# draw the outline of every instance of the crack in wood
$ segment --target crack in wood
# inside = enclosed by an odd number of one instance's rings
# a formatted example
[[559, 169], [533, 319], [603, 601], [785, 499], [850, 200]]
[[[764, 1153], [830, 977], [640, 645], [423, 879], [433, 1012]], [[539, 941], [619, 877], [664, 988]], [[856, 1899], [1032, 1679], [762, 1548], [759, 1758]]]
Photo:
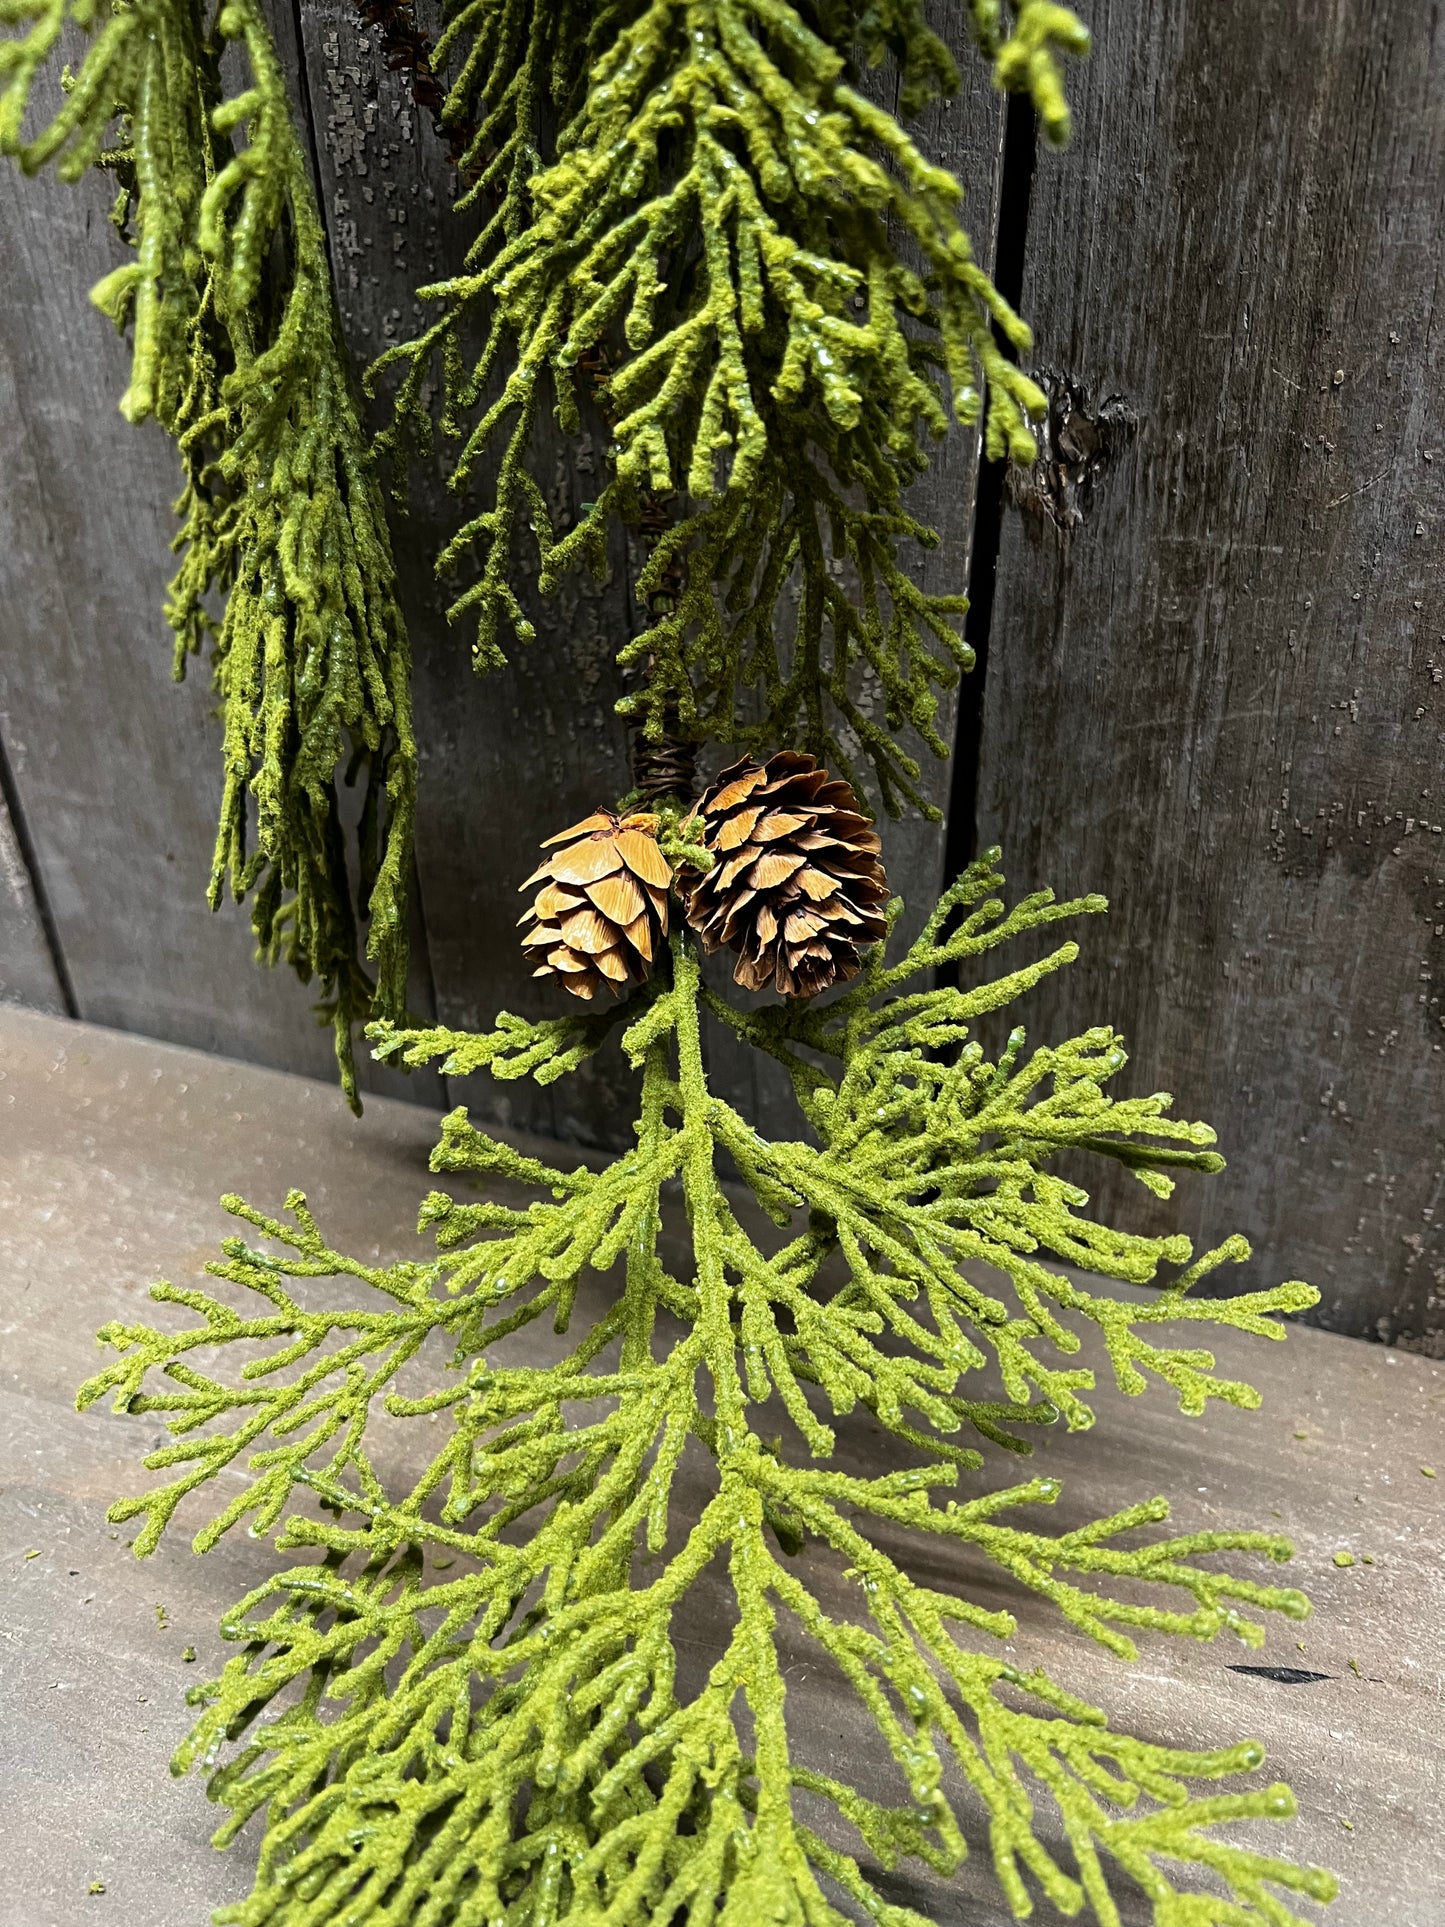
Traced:
[[1286, 1685], [1298, 1685], [1327, 1681], [1338, 1676], [1307, 1669], [1286, 1666], [1231, 1664], [1226, 1670], [1242, 1675], [1259, 1678]]

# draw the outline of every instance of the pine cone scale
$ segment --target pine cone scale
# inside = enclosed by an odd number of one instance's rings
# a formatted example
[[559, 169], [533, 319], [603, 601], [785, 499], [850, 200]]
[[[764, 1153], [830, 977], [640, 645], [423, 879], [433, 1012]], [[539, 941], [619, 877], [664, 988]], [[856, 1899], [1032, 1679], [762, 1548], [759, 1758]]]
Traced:
[[583, 885], [601, 880], [623, 868], [623, 856], [614, 846], [604, 841], [591, 839], [560, 852], [552, 859], [543, 872], [558, 881]]
[[750, 839], [760, 842], [767, 842], [794, 835], [808, 828], [812, 819], [808, 816], [794, 815], [779, 811], [770, 811], [752, 830]]
[[759, 856], [747, 874], [747, 883], [753, 891], [771, 890], [786, 882], [805, 866], [806, 858], [801, 854], [770, 851]]
[[[635, 949], [645, 962], [650, 964], [653, 960], [652, 921], [645, 910], [633, 923], [624, 926], [623, 933], [628, 943]], [[666, 935], [665, 917], [661, 934]]]
[[573, 843], [594, 831], [605, 831], [614, 824], [615, 820], [609, 812], [595, 812], [577, 824], [542, 841], [540, 846], [543, 850]]
[[730, 810], [750, 796], [763, 777], [762, 770], [756, 768], [746, 776], [723, 786], [711, 800], [710, 807], [714, 813], [721, 814]]
[[717, 843], [719, 850], [733, 849], [747, 841], [755, 824], [763, 814], [763, 806], [744, 810], [735, 816], [725, 820], [718, 834]]
[[672, 883], [672, 873], [655, 840], [655, 835], [646, 835], [635, 829], [624, 828], [617, 840], [617, 850], [633, 874], [665, 895]]
[[599, 879], [591, 888], [589, 895], [597, 910], [612, 923], [619, 926], [627, 926], [643, 914], [648, 902], [640, 883], [626, 870]]
[[548, 884], [538, 897], [535, 908], [539, 914], [549, 917], [554, 917], [583, 906], [588, 899], [583, 893], [566, 889], [555, 884]]
[[560, 932], [568, 947], [585, 955], [598, 955], [615, 947], [615, 927], [595, 909], [590, 907], [569, 914], [560, 922]]
[[630, 974], [628, 965], [620, 949], [610, 949], [596, 954], [593, 959], [594, 966], [610, 981], [619, 984], [627, 982]]

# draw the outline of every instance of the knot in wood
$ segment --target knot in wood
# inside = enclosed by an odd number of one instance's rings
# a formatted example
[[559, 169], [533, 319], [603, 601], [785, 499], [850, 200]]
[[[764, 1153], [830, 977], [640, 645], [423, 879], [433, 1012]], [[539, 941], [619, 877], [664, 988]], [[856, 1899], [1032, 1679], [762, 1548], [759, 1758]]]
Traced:
[[1137, 432], [1140, 418], [1121, 396], [1111, 394], [1095, 407], [1087, 385], [1057, 371], [1041, 370], [1033, 375], [1048, 398], [1048, 413], [1036, 430], [1039, 454], [1028, 470], [1009, 469], [1005, 484], [1009, 500], [1035, 524], [1048, 523], [1065, 535], [1083, 523], [1091, 513], [1105, 477]]

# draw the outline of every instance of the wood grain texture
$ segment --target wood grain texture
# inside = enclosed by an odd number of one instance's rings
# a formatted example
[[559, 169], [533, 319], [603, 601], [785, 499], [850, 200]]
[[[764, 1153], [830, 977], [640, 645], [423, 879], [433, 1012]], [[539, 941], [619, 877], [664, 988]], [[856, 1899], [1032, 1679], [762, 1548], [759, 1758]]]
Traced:
[[[5, 794], [0, 790], [0, 1003], [18, 1004], [59, 1016], [67, 1014], [65, 997], [40, 911], [24, 850]], [[0, 774], [5, 774], [3, 741], [0, 737]]]
[[1096, 53], [1078, 75], [1075, 146], [1039, 170], [1030, 211], [1025, 308], [1037, 327], [1037, 361], [1138, 426], [1092, 479], [1087, 517], [1062, 535], [1044, 510], [1078, 499], [1085, 458], [1037, 474], [1004, 529], [988, 678], [979, 812], [984, 841], [1000, 841], [1014, 885], [1103, 890], [1115, 904], [1106, 925], [1084, 933], [1085, 957], [1044, 993], [1038, 1038], [1112, 1020], [1133, 1049], [1132, 1089], [1164, 1088], [1219, 1128], [1231, 1170], [1181, 1193], [1182, 1223], [1208, 1242], [1241, 1226], [1282, 1273], [1318, 1283], [1320, 1323], [1445, 1353], [1444, 1011], [1439, 982], [1445, 957], [1445, 572], [1445, 320], [1440, 301], [1445, 165], [1445, 13], [1399, 0], [1099, 1], [1088, 9]]
[[[73, 1406], [76, 1383], [96, 1368], [95, 1327], [153, 1315], [144, 1290], [157, 1274], [190, 1284], [233, 1224], [213, 1202], [244, 1166], [246, 1195], [266, 1209], [301, 1185], [322, 1226], [363, 1257], [424, 1256], [412, 1232], [436, 1116], [379, 1099], [357, 1125], [340, 1111], [328, 1086], [18, 1011], [0, 1011], [0, 1264], [9, 1283], [0, 1419], [0, 1592], [0, 1778], [7, 1790], [1, 1927], [71, 1927], [91, 1912], [145, 1927], [197, 1927], [212, 1906], [245, 1896], [257, 1846], [253, 1827], [223, 1856], [205, 1846], [218, 1820], [197, 1779], [170, 1783], [165, 1763], [192, 1720], [181, 1693], [225, 1662], [220, 1615], [284, 1560], [239, 1532], [199, 1560], [188, 1542], [203, 1513], [188, 1505], [153, 1557], [137, 1564], [103, 1516], [114, 1496], [146, 1486], [138, 1458], [162, 1435], [159, 1424]], [[1296, 1559], [1275, 1578], [1305, 1588], [1316, 1608], [1308, 1624], [1273, 1623], [1265, 1650], [1144, 1635], [1137, 1664], [1121, 1665], [1066, 1628], [1050, 1606], [947, 1541], [916, 1548], [909, 1566], [921, 1582], [1019, 1615], [1008, 1657], [1041, 1666], [1135, 1733], [1203, 1748], [1254, 1735], [1269, 1751], [1259, 1783], [1287, 1779], [1301, 1802], [1297, 1823], [1246, 1830], [1259, 1848], [1332, 1866], [1343, 1890], [1320, 1927], [1440, 1927], [1445, 1848], [1438, 1822], [1439, 1704], [1445, 1600], [1440, 1481], [1422, 1478], [1421, 1463], [1437, 1465], [1445, 1365], [1299, 1328], [1281, 1345], [1221, 1334], [1221, 1367], [1262, 1389], [1262, 1411], [1216, 1408], [1207, 1420], [1183, 1419], [1158, 1383], [1136, 1400], [1102, 1389], [1092, 1431], [1044, 1435], [1037, 1469], [1061, 1478], [1062, 1498], [1036, 1528], [1061, 1531], [1155, 1493], [1168, 1494], [1180, 1532], [1258, 1525], [1295, 1536]], [[779, 1619], [796, 1756], [892, 1804], [907, 1796], [871, 1723], [839, 1676], [816, 1662], [785, 1613]], [[950, 1782], [973, 1853], [952, 1881], [912, 1864], [890, 1877], [888, 1895], [942, 1927], [1007, 1927], [978, 1811], [962, 1782]], [[726, 1578], [701, 1580], [678, 1630], [683, 1676], [695, 1679], [732, 1619]], [[840, 1464], [859, 1477], [897, 1469], [897, 1443], [861, 1410], [839, 1424]], [[378, 1472], [396, 1490], [435, 1445], [439, 1420], [397, 1421], [377, 1447]], [[859, 1595], [839, 1566], [809, 1548], [803, 1566], [826, 1611], [854, 1618]], [[966, 1475], [961, 1498], [1020, 1477], [1018, 1461], [990, 1448], [983, 1473]], [[549, 1358], [549, 1334], [532, 1325], [511, 1342], [513, 1361]], [[677, 1498], [694, 1507], [708, 1487], [707, 1471], [685, 1459]], [[592, 1275], [573, 1331], [616, 1286]], [[416, 1360], [416, 1391], [446, 1379], [443, 1357]], [[1126, 1927], [1148, 1921], [1148, 1905], [1120, 1882]], [[1235, 1667], [1290, 1667], [1315, 1677], [1289, 1685]], [[1040, 1903], [1035, 1927], [1060, 1927], [1061, 1916]], [[1105, 1363], [1088, 1338], [1080, 1363]]]

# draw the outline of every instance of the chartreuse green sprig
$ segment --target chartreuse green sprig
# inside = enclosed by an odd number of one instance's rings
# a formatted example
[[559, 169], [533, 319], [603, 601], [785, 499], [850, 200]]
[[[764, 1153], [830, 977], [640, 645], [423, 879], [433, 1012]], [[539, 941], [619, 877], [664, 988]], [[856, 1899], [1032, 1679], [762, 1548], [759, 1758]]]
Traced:
[[[859, 757], [871, 765], [884, 805], [928, 808], [904, 728], [943, 757], [937, 702], [972, 658], [957, 631], [965, 597], [919, 589], [905, 572], [904, 549], [938, 539], [904, 507], [904, 489], [927, 467], [927, 442], [985, 409], [988, 454], [1032, 461], [1043, 394], [1009, 356], [1029, 348], [1029, 330], [995, 291], [960, 222], [961, 186], [856, 84], [855, 59], [895, 58], [905, 113], [959, 85], [953, 60], [914, 0], [799, 10], [785, 0], [667, 0], [605, 8], [564, 69], [557, 62], [559, 0], [472, 0], [451, 31], [474, 39], [449, 112], [480, 98], [489, 111], [497, 205], [459, 276], [420, 291], [442, 307], [419, 338], [390, 348], [372, 372], [403, 366], [391, 446], [430, 434], [425, 385], [439, 356], [445, 384], [444, 424], [464, 440], [450, 479], [459, 493], [486, 477], [483, 506], [465, 520], [439, 561], [451, 569], [475, 547], [480, 564], [451, 612], [476, 614], [478, 666], [499, 662], [504, 631], [531, 637], [513, 586], [513, 543], [533, 537], [544, 590], [580, 563], [602, 572], [613, 520], [642, 524], [651, 548], [636, 589], [651, 618], [619, 654], [624, 669], [647, 671], [620, 707], [650, 741], [720, 739], [763, 750], [797, 743], [856, 782]], [[1088, 35], [1067, 9], [1030, 0], [1010, 10], [978, 0], [967, 16], [1002, 85], [1030, 92], [1051, 135], [1067, 131], [1056, 53], [1084, 51]], [[534, 431], [544, 407], [578, 430], [583, 389], [593, 390], [611, 425], [612, 473], [572, 527], [555, 524], [533, 464]], [[541, 108], [548, 99], [564, 111], [551, 156], [542, 152]], [[783, 605], [795, 572], [801, 586], [795, 621]], [[470, 361], [462, 343], [479, 322], [482, 347]], [[882, 704], [862, 699], [865, 674], [882, 690]], [[522, 156], [538, 170], [520, 187]]]
[[[1142, 1632], [1263, 1639], [1262, 1614], [1305, 1614], [1302, 1595], [1216, 1566], [1217, 1553], [1288, 1558], [1278, 1536], [1242, 1530], [1156, 1536], [1168, 1506], [1150, 1498], [1086, 1526], [1049, 1534], [1031, 1521], [1060, 1491], [1052, 1478], [984, 1484], [984, 1446], [1027, 1454], [1030, 1427], [1091, 1422], [1093, 1374], [1077, 1362], [1079, 1317], [1097, 1324], [1123, 1390], [1162, 1377], [1187, 1411], [1256, 1395], [1215, 1374], [1209, 1352], [1159, 1342], [1165, 1323], [1215, 1324], [1281, 1338], [1277, 1317], [1315, 1300], [1300, 1283], [1202, 1300], [1191, 1289], [1244, 1242], [1193, 1259], [1187, 1241], [1106, 1227], [1050, 1165], [1062, 1149], [1121, 1159], [1156, 1189], [1217, 1162], [1206, 1127], [1173, 1119], [1166, 1099], [1110, 1096], [1124, 1054], [1108, 1030], [1029, 1052], [1021, 1031], [990, 1061], [971, 1031], [1073, 955], [1073, 945], [998, 977], [976, 969], [999, 944], [1101, 905], [1034, 895], [1006, 909], [991, 856], [969, 870], [897, 964], [881, 953], [836, 1001], [727, 1017], [791, 1068], [810, 1136], [767, 1142], [707, 1083], [701, 1023], [711, 1007], [688, 936], [618, 1018], [624, 1055], [642, 1074], [635, 1147], [602, 1170], [550, 1166], [448, 1116], [433, 1168], [535, 1189], [534, 1203], [427, 1198], [438, 1254], [422, 1262], [362, 1264], [330, 1246], [297, 1193], [283, 1221], [227, 1199], [246, 1229], [208, 1269], [218, 1287], [153, 1291], [196, 1321], [180, 1331], [117, 1323], [101, 1334], [118, 1355], [80, 1394], [168, 1424], [176, 1440], [147, 1457], [165, 1482], [111, 1509], [150, 1551], [180, 1503], [224, 1470], [227, 1483], [197, 1549], [244, 1521], [296, 1556], [225, 1618], [238, 1652], [192, 1699], [199, 1717], [176, 1765], [207, 1767], [229, 1840], [254, 1813], [266, 1818], [254, 1893], [217, 1917], [238, 1927], [594, 1927], [924, 1924], [885, 1894], [879, 1872], [912, 1857], [947, 1875], [966, 1852], [945, 1769], [952, 1760], [984, 1815], [1002, 1895], [1020, 1918], [1036, 1898], [1118, 1927], [1121, 1874], [1146, 1895], [1157, 1927], [1290, 1927], [1296, 1899], [1328, 1900], [1333, 1878], [1220, 1837], [1217, 1826], [1292, 1812], [1286, 1787], [1204, 1790], [1261, 1765], [1253, 1741], [1199, 1754], [1116, 1731], [1097, 1707], [997, 1648], [1017, 1627], [996, 1599], [1000, 1578], [1050, 1603], [1078, 1632], [1125, 1658]], [[865, 1798], [829, 1760], [802, 1757], [789, 1727], [778, 1633], [785, 1615], [859, 1697], [893, 1763], [895, 1793]], [[602, 1044], [608, 1024], [587, 1015], [531, 1025], [505, 1018], [488, 1038], [378, 1027], [384, 1054], [547, 1080]], [[730, 1589], [719, 1655], [703, 1678], [682, 1684], [677, 1633], [704, 1572]], [[836, 1428], [861, 1406], [897, 1441], [893, 1469], [865, 1478], [828, 1466]], [[824, 1607], [795, 1553], [828, 1546], [852, 1582], [850, 1608]], [[954, 1544], [956, 1584], [921, 1584], [895, 1549], [910, 1537]], [[720, 1174], [721, 1152], [781, 1234], [764, 1250]], [[569, 1343], [555, 1364], [531, 1363], [506, 1341], [545, 1318]], [[372, 1420], [427, 1423], [405, 1479]], [[679, 1265], [663, 1219], [680, 1192], [689, 1256]], [[942, 965], [966, 968], [969, 988], [927, 988]], [[1110, 1279], [1159, 1286], [1148, 1299], [1110, 1295]], [[588, 1272], [616, 1279], [610, 1293], [578, 1295]], [[991, 1364], [1002, 1391], [969, 1386]]]
[[[91, 298], [133, 341], [131, 379], [120, 408], [134, 422], [154, 416], [178, 443], [186, 485], [177, 505], [181, 562], [168, 601], [177, 676], [210, 638], [223, 716], [224, 786], [209, 898], [253, 896], [252, 920], [262, 955], [319, 980], [348, 1096], [356, 1101], [351, 1028], [370, 1013], [400, 1018], [406, 1010], [406, 911], [416, 766], [409, 693], [409, 651], [384, 515], [339, 338], [322, 230], [275, 50], [256, 0], [130, 0], [104, 9], [87, 0], [0, 0], [0, 146], [31, 172], [50, 162], [70, 181], [98, 162], [113, 167], [122, 186], [116, 221], [135, 241], [135, 257], [101, 281]], [[344, 756], [348, 782], [366, 773], [358, 833], [359, 892], [377, 984], [363, 971], [334, 774]], [[26, 127], [66, 24], [92, 35], [79, 73], [39, 132]]]

